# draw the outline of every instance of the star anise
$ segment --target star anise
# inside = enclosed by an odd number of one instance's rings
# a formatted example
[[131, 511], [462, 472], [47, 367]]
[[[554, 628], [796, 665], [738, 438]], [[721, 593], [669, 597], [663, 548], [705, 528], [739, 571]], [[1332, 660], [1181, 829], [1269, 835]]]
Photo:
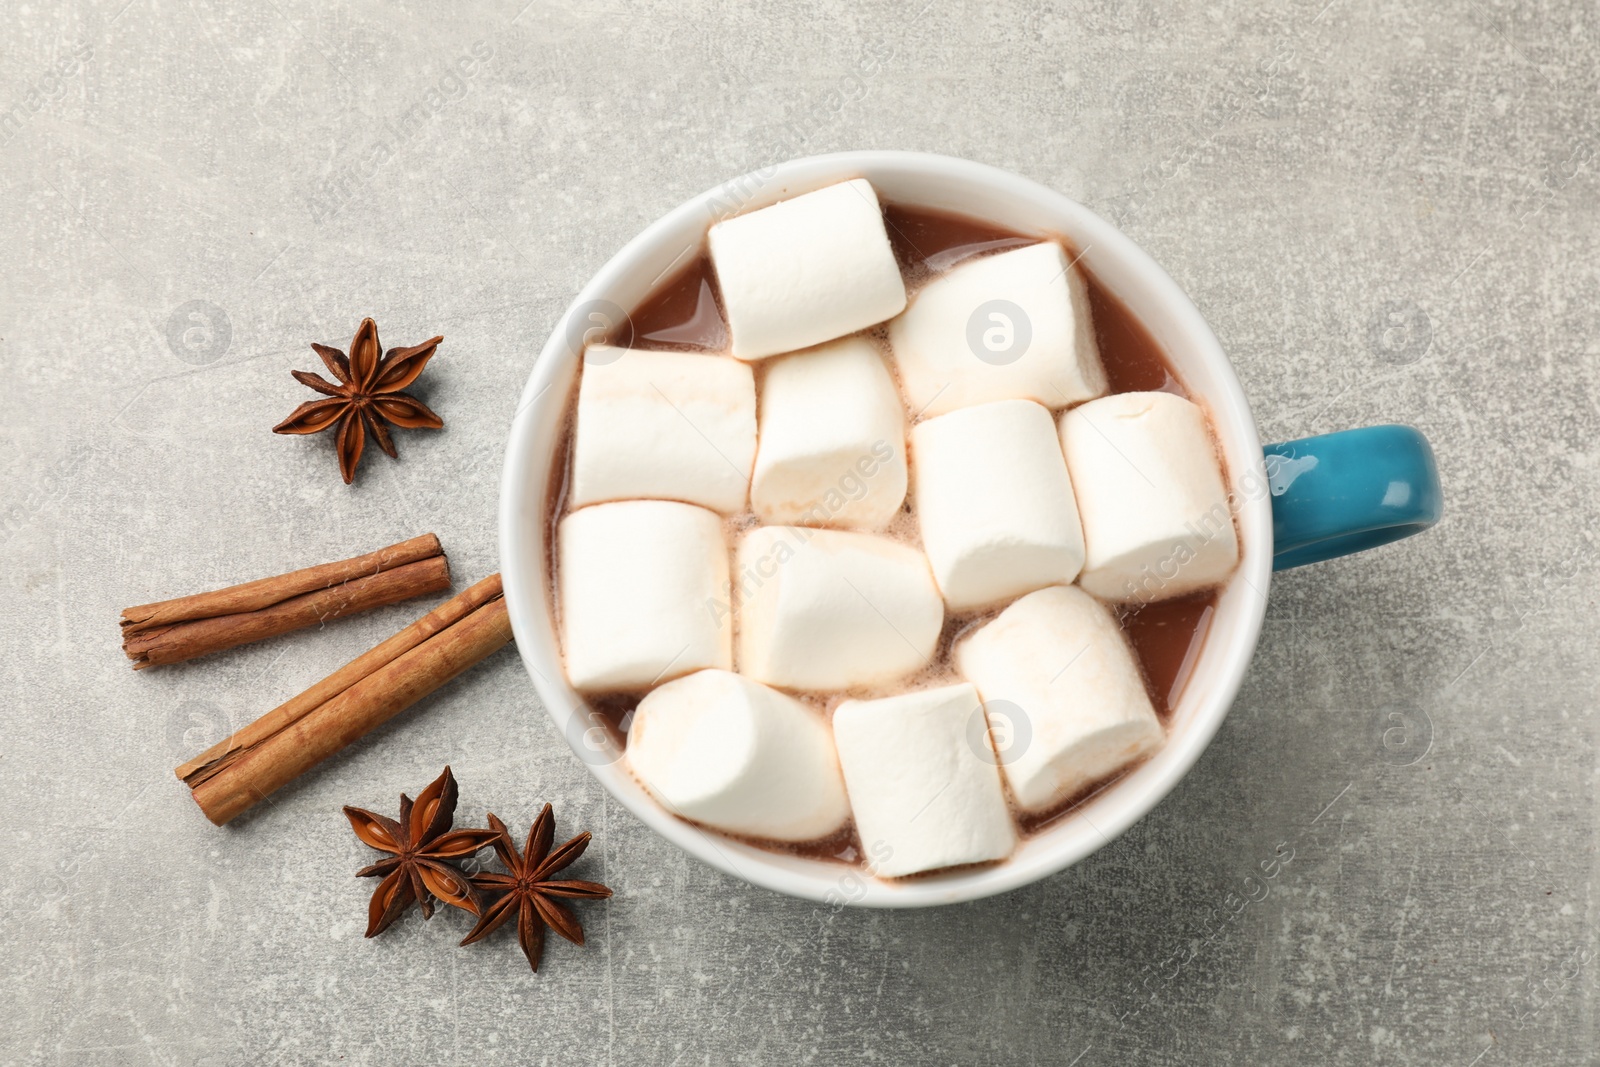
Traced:
[[450, 861], [466, 857], [497, 841], [499, 834], [487, 829], [450, 830], [457, 801], [457, 786], [449, 767], [419, 795], [415, 802], [402, 793], [398, 822], [366, 810], [347, 806], [343, 809], [358, 837], [366, 844], [392, 856], [357, 872], [358, 877], [384, 876], [369, 902], [369, 923], [365, 936], [370, 938], [384, 931], [414, 902], [419, 902], [425, 919], [432, 916], [434, 898], [477, 915], [481, 914], [481, 900], [469, 877]]
[[491, 813], [486, 817], [497, 838], [492, 844], [507, 874], [487, 872], [473, 876], [473, 885], [487, 893], [500, 895], [484, 907], [477, 923], [460, 945], [469, 945], [488, 935], [516, 914], [520, 945], [533, 970], [537, 971], [544, 944], [545, 925], [579, 946], [585, 942], [582, 927], [575, 914], [554, 898], [603, 899], [612, 896], [610, 888], [589, 881], [551, 880], [551, 876], [575, 862], [584, 852], [592, 836], [585, 831], [551, 852], [554, 830], [553, 808], [547, 803], [531, 828], [523, 852], [519, 856], [507, 827]]
[[411, 429], [442, 429], [443, 421], [418, 399], [401, 391], [415, 382], [443, 339], [438, 335], [418, 346], [391, 349], [383, 354], [374, 320], [364, 318], [350, 345], [349, 356], [332, 347], [315, 343], [311, 345], [338, 382], [330, 382], [313, 372], [291, 371], [293, 378], [331, 399], [306, 401], [272, 431], [281, 434], [313, 434], [337, 425], [337, 447], [343, 481], [351, 484], [369, 432], [392, 459], [398, 457], [387, 423]]

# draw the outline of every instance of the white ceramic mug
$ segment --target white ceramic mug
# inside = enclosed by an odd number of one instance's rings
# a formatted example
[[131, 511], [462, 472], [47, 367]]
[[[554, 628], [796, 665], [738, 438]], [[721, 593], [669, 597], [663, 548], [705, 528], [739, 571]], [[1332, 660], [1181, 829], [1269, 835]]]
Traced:
[[[1273, 559], [1273, 511], [1256, 424], [1231, 366], [1199, 312], [1169, 276], [1124, 234], [1081, 205], [1023, 177], [969, 161], [928, 154], [865, 150], [796, 160], [732, 180], [679, 206], [624, 246], [584, 288], [539, 355], [513, 421], [502, 483], [499, 519], [502, 573], [518, 649], [547, 712], [605, 788], [639, 818], [687, 852], [735, 877], [792, 895], [833, 904], [902, 907], [954, 903], [1017, 888], [1063, 869], [1108, 843], [1156, 805], [1190, 768], [1215, 733], [1241, 685], [1264, 618]], [[1018, 233], [1066, 237], [1098, 280], [1126, 305], [1157, 340], [1194, 398], [1207, 408], [1226, 460], [1241, 547], [1241, 563], [1220, 597], [1202, 651], [1172, 712], [1167, 743], [1153, 758], [1021, 844], [1010, 859], [997, 865], [885, 883], [855, 868], [758, 849], [683, 822], [664, 810], [631, 775], [597, 719], [564, 679], [545, 569], [549, 479], [586, 333], [638, 305], [657, 283], [698, 254], [711, 223], [853, 177], [869, 179], [882, 200], [980, 217]]]

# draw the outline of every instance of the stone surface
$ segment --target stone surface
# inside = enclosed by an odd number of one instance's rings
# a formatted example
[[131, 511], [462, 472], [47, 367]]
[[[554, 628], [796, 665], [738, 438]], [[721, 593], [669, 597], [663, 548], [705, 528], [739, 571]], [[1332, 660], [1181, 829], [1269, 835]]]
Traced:
[[[27, 1064], [580, 1063], [1573, 1064], [1595, 1062], [1600, 986], [1597, 736], [1600, 286], [1596, 14], [1578, 0], [1289, 0], [1285, 3], [888, 4], [465, 4], [11, 3], [0, 10], [0, 242], [0, 543], [0, 714], [2, 1061]], [[170, 773], [173, 765], [376, 642], [418, 612], [403, 605], [185, 665], [133, 674], [117, 649], [118, 609], [438, 531], [463, 582], [495, 570], [494, 507], [506, 429], [533, 356], [582, 282], [632, 235], [682, 198], [775, 158], [854, 147], [897, 147], [971, 156], [1050, 184], [1117, 221], [1194, 296], [1234, 360], [1269, 440], [1382, 421], [1415, 422], [1439, 451], [1449, 514], [1429, 536], [1278, 577], [1259, 654], [1233, 712], [1192, 774], [1145, 820], [1072, 871], [992, 901], [916, 914], [832, 910], [745, 886], [684, 857], [608, 800], [548, 722], [513, 654], [502, 654], [225, 831], [209, 826]], [[603, 879], [618, 895], [586, 910], [587, 949], [554, 940], [534, 977], [507, 936], [459, 950], [465, 916], [409, 917], [377, 941], [361, 939], [369, 884], [349, 876], [370, 858], [338, 814], [344, 802], [386, 809], [449, 762], [462, 783], [464, 818], [492, 810], [523, 828], [545, 799], [557, 804], [559, 831], [597, 835], [575, 876]], [[308, 341], [344, 344], [368, 313], [391, 346], [446, 335], [421, 391], [449, 428], [399, 434], [400, 462], [370, 454], [354, 488], [341, 484], [330, 441], [269, 434], [306, 393], [287, 372], [316, 366]]]

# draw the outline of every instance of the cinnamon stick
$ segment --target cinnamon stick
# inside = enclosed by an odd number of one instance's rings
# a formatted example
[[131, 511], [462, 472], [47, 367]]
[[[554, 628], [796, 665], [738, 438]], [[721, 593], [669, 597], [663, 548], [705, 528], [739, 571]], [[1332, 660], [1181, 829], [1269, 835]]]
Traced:
[[511, 630], [498, 574], [483, 580], [298, 696], [177, 769], [177, 775], [193, 787], [193, 797], [213, 824], [224, 824], [311, 767], [361, 737], [511, 641]]
[[500, 575], [496, 574], [475, 584], [296, 696], [177, 768], [176, 775], [192, 787], [210, 778], [258, 745], [374, 672], [503, 594]]
[[448, 561], [436, 536], [430, 533], [365, 555], [200, 594], [129, 608], [122, 613], [123, 649], [137, 669], [178, 662], [396, 602], [450, 588]]

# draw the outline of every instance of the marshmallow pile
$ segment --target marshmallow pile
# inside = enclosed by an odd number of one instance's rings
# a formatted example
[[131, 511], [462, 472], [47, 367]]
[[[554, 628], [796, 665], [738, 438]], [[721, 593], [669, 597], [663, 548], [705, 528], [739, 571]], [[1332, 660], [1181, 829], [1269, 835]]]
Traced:
[[565, 505], [553, 555], [567, 679], [583, 695], [638, 694], [624, 754], [631, 772], [668, 811], [699, 825], [765, 842], [810, 843], [853, 832], [874, 873], [887, 879], [1006, 859], [1018, 844], [1018, 819], [1049, 813], [1155, 751], [1164, 739], [1143, 675], [1112, 609], [1216, 587], [1233, 572], [1239, 553], [1222, 467], [1201, 408], [1171, 392], [1108, 394], [1084, 279], [1059, 243], [1049, 240], [965, 260], [908, 294], [873, 186], [858, 178], [714, 224], [707, 243], [731, 340], [729, 352], [589, 348], [577, 392]]

